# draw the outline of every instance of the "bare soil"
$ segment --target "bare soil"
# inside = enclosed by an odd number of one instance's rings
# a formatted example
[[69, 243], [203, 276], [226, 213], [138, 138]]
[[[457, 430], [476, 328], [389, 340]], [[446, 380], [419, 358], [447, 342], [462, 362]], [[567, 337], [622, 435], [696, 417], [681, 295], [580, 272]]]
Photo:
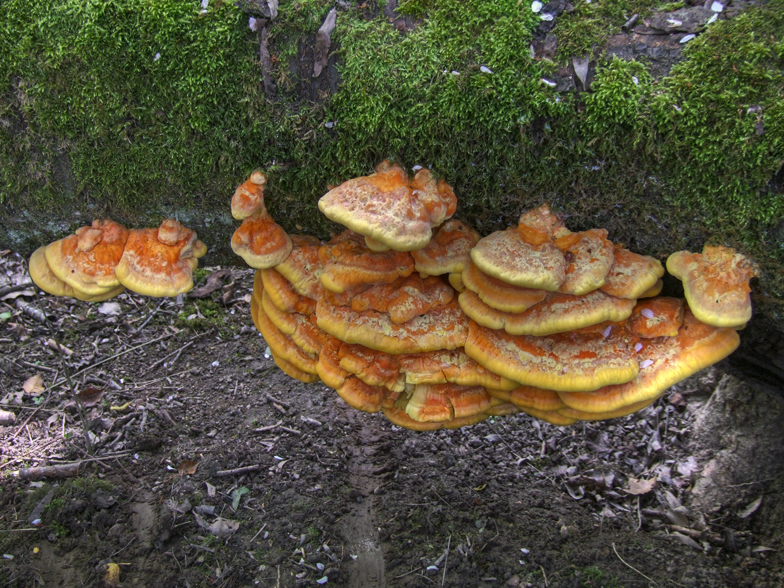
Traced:
[[[727, 490], [727, 505], [705, 515], [691, 509], [689, 499], [700, 469], [690, 427], [722, 374], [720, 369], [693, 378], [641, 413], [612, 421], [560, 428], [520, 415], [497, 418], [464, 429], [421, 433], [395, 427], [380, 414], [357, 413], [321, 383], [306, 385], [288, 378], [265, 354], [267, 346], [248, 316], [253, 271], [230, 268], [212, 282], [218, 288], [204, 298], [150, 299], [125, 292], [106, 306], [50, 297], [28, 287], [6, 295], [0, 304], [0, 408], [15, 413], [15, 424], [0, 427], [0, 583], [5, 586], [288, 587], [292, 586], [401, 587], [781, 587], [784, 583], [781, 492], [775, 480]], [[24, 261], [13, 253], [0, 253], [0, 289], [27, 281]], [[36, 468], [79, 463], [79, 477], [30, 479]], [[73, 393], [85, 395], [96, 394], [80, 414]], [[119, 564], [119, 584], [105, 576], [109, 562]], [[221, 268], [208, 268], [198, 285]], [[35, 374], [41, 375], [43, 386], [33, 387]]]

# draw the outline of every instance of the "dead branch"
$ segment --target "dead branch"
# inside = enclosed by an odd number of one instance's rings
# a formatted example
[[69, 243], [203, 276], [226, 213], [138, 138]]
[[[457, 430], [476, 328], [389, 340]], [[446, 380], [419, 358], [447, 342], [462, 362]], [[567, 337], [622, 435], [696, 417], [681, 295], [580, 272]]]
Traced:
[[82, 461], [72, 463], [52, 466], [33, 467], [21, 469], [12, 473], [13, 477], [18, 477], [22, 479], [37, 480], [47, 478], [66, 478], [78, 476]]
[[253, 472], [261, 470], [264, 466], [260, 464], [248, 466], [227, 470], [219, 471], [215, 473], [215, 476], [223, 477]]
[[16, 422], [16, 417], [15, 413], [7, 411], [0, 410], [0, 426], [5, 426], [12, 425]]

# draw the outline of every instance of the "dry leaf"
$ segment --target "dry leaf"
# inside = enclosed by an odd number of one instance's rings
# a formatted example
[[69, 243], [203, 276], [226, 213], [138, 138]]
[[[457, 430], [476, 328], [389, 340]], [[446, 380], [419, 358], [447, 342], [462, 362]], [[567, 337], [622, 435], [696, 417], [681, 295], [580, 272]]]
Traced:
[[759, 498], [750, 503], [748, 506], [738, 513], [738, 516], [743, 519], [747, 518], [757, 510], [761, 506], [762, 497]]
[[88, 385], [80, 390], [76, 395], [76, 397], [82, 406], [89, 408], [97, 405], [101, 400], [105, 393], [105, 389], [96, 387], [91, 385]]
[[227, 537], [233, 535], [238, 530], [240, 523], [236, 521], [219, 517], [213, 523], [209, 524], [206, 521], [201, 515], [194, 513], [194, 516], [198, 525], [212, 534], [218, 537]]
[[32, 396], [38, 396], [45, 390], [45, 386], [43, 382], [41, 374], [37, 372], [37, 374], [27, 379], [22, 386], [24, 391], [28, 394]]
[[701, 551], [703, 550], [702, 546], [693, 539], [689, 537], [678, 532], [674, 532], [670, 535], [683, 544], [692, 547]]
[[119, 586], [120, 580], [120, 568], [118, 564], [114, 563], [109, 563], [105, 565], [105, 574], [103, 578], [103, 586], [106, 588], [115, 588]]
[[191, 475], [195, 473], [197, 469], [198, 465], [198, 461], [188, 460], [182, 460], [178, 467], [178, 473], [181, 475]]
[[122, 311], [120, 304], [116, 302], [103, 302], [97, 309], [98, 313], [110, 316], [119, 315]]
[[656, 487], [657, 481], [656, 477], [648, 480], [644, 480], [635, 478], [629, 478], [628, 487], [624, 491], [629, 494], [636, 495], [640, 495], [648, 493]]

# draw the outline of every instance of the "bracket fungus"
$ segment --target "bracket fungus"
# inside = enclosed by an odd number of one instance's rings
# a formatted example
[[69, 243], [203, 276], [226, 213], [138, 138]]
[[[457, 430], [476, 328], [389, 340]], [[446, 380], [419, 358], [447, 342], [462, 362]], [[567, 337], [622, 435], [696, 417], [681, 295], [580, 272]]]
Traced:
[[[672, 273], [684, 280], [688, 301], [659, 297], [664, 269], [659, 261], [612, 244], [603, 228], [572, 233], [547, 204], [521, 214], [517, 227], [482, 237], [462, 220], [448, 220], [457, 209], [453, 189], [424, 169], [411, 179], [401, 167], [384, 162], [370, 175], [345, 182], [322, 197], [318, 205], [326, 216], [350, 229], [323, 245], [315, 238], [292, 236], [292, 251], [272, 267], [257, 271], [251, 305], [253, 320], [268, 343], [274, 360], [286, 373], [307, 383], [320, 379], [352, 407], [368, 412], [382, 412], [392, 423], [419, 431], [466, 426], [487, 418], [523, 412], [556, 425], [612, 418], [640, 410], [660, 397], [669, 386], [727, 356], [738, 346], [738, 335], [732, 327], [744, 324], [750, 315], [741, 302], [748, 298], [749, 263], [729, 250], [708, 247], [701, 257], [675, 253], [667, 264]], [[260, 176], [237, 189], [250, 218], [257, 213], [252, 202], [263, 202], [263, 183]], [[714, 284], [705, 277], [727, 272], [734, 285]], [[722, 325], [703, 324], [727, 313]]]
[[172, 297], [190, 290], [193, 286], [192, 272], [197, 266], [197, 254], [203, 255], [207, 248], [197, 240], [197, 234], [174, 219], [165, 219], [158, 229], [135, 229], [130, 231], [122, 256], [115, 270], [117, 278], [125, 287], [140, 294], [155, 297]]
[[30, 258], [29, 268], [32, 279], [42, 290], [53, 295], [73, 297], [83, 301], [100, 302], [118, 295], [127, 288], [141, 294], [152, 296], [174, 296], [192, 289], [192, 272], [198, 265], [197, 259], [206, 254], [207, 246], [197, 239], [197, 234], [173, 219], [165, 219], [158, 229], [127, 229], [114, 220], [94, 220], [91, 226], [80, 227], [74, 234], [36, 250]]
[[731, 248], [706, 246], [701, 254], [693, 254], [686, 251], [673, 253], [667, 260], [667, 270], [674, 276], [683, 282], [685, 297], [694, 315], [701, 321], [714, 326], [741, 328], [750, 320], [752, 313], [749, 282], [756, 274], [756, 270], [748, 259]]

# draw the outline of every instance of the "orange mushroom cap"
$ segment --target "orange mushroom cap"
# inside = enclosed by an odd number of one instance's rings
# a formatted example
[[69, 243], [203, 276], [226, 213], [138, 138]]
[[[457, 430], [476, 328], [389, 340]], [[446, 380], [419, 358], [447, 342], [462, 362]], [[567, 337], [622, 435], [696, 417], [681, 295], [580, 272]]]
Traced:
[[316, 367], [318, 375], [325, 384], [334, 389], [338, 389], [351, 374], [347, 371], [340, 367], [340, 363], [339, 352], [343, 342], [329, 335], [319, 354]]
[[75, 289], [87, 295], [103, 295], [110, 289], [118, 287], [120, 283], [115, 274], [115, 270], [121, 258], [130, 232], [117, 222], [107, 219], [93, 221], [92, 225], [79, 228], [76, 233], [47, 246], [45, 252], [47, 263], [55, 276]]
[[461, 307], [467, 315], [481, 325], [493, 329], [503, 329], [514, 335], [525, 335], [542, 336], [575, 330], [607, 321], [623, 321], [630, 316], [636, 301], [614, 298], [596, 290], [583, 296], [573, 296], [565, 294], [551, 293], [541, 302], [522, 313], [506, 313], [487, 306], [473, 291], [467, 291], [460, 294], [458, 300]]
[[733, 328], [718, 328], [699, 322], [690, 311], [685, 311], [682, 325], [676, 337], [662, 337], [654, 339], [640, 339], [636, 345], [636, 359], [640, 368], [637, 376], [627, 383], [606, 386], [592, 392], [558, 391], [565, 404], [577, 410], [588, 412], [608, 412], [641, 402], [655, 400], [669, 387], [702, 369], [719, 361], [734, 351], [739, 343], [739, 336]]
[[466, 288], [477, 294], [486, 305], [503, 312], [514, 313], [521, 313], [545, 299], [548, 294], [546, 290], [526, 288], [512, 285], [484, 273], [475, 264], [469, 263], [462, 275], [462, 281]]
[[158, 229], [135, 229], [130, 231], [122, 256], [115, 270], [118, 280], [127, 288], [138, 293], [154, 297], [174, 296], [189, 291], [193, 286], [192, 271], [196, 264], [193, 254], [193, 246], [197, 238], [197, 234], [173, 219], [166, 219]]
[[323, 345], [326, 341], [327, 335], [316, 326], [316, 320], [314, 315], [308, 315], [297, 313], [288, 313], [280, 311], [271, 301], [268, 292], [264, 290], [261, 301], [265, 313], [270, 320], [283, 334], [287, 335], [301, 348], [307, 353], [318, 354]]
[[356, 343], [391, 354], [412, 353], [442, 349], [453, 349], [463, 346], [468, 329], [468, 319], [460, 310], [455, 300], [446, 306], [436, 308], [403, 324], [395, 324], [387, 314], [369, 310], [361, 312], [357, 312], [347, 307], [333, 305], [323, 298], [318, 302], [316, 313], [318, 326], [324, 331], [348, 343]]
[[266, 213], [266, 208], [264, 202], [264, 190], [266, 183], [266, 176], [258, 170], [252, 173], [249, 179], [239, 186], [236, 190], [231, 201], [231, 208], [232, 216], [238, 220], [242, 220], [253, 215], [262, 210]]
[[[565, 280], [566, 263], [562, 253], [544, 232], [529, 229], [538, 240], [532, 243], [532, 239], [515, 229], [496, 232], [480, 240], [470, 253], [472, 261], [482, 272], [509, 284], [521, 287], [556, 291]], [[543, 237], [540, 242], [537, 237]]]
[[258, 303], [256, 296], [251, 298], [251, 312], [257, 327], [273, 354], [273, 358], [280, 358], [291, 364], [299, 370], [312, 376], [318, 373], [316, 369], [317, 355], [304, 352], [290, 337], [279, 330], [266, 314], [262, 305]]
[[469, 387], [452, 384], [420, 384], [415, 386], [410, 396], [405, 399], [405, 411], [412, 419], [422, 422], [441, 422], [450, 421], [456, 418], [464, 418], [483, 413], [491, 407], [491, 397], [484, 388], [479, 386]]
[[479, 386], [502, 390], [508, 390], [516, 387], [517, 383], [489, 371], [466, 354], [462, 347], [451, 350], [438, 350], [427, 352], [411, 354], [405, 354], [397, 356], [400, 365], [400, 369], [405, 375], [405, 381], [409, 384], [431, 384], [452, 383], [464, 386]]
[[440, 275], [450, 273], [462, 273], [470, 262], [470, 251], [480, 240], [479, 233], [463, 222], [452, 218], [441, 226], [427, 245], [424, 248], [410, 252], [415, 262], [415, 270], [422, 275]]
[[351, 301], [352, 309], [359, 312], [366, 310], [374, 310], [388, 313], [392, 321], [398, 324], [402, 324], [435, 308], [448, 304], [454, 297], [454, 290], [437, 276], [430, 276], [424, 279], [415, 274], [404, 278], [400, 278], [391, 284], [380, 284], [360, 293], [354, 295]]
[[525, 385], [560, 391], [564, 390], [575, 391], [594, 390], [606, 385], [628, 382], [637, 375], [639, 368], [631, 348], [631, 342], [619, 329], [605, 336], [601, 333], [564, 333], [542, 337], [511, 335], [503, 331], [488, 329], [470, 320], [468, 337], [465, 344], [465, 352], [489, 370]]
[[303, 296], [296, 291], [291, 283], [285, 278], [274, 268], [265, 269], [257, 270], [254, 280], [254, 289], [256, 282], [260, 283], [272, 302], [280, 311], [289, 313], [294, 312], [309, 315], [315, 313], [316, 300]]
[[593, 229], [588, 231], [564, 234], [555, 240], [555, 244], [562, 252], [567, 263], [565, 280], [560, 286], [558, 291], [565, 294], [578, 295], [583, 295], [593, 291], [604, 285], [606, 277], [614, 260], [614, 248], [612, 242], [607, 239], [607, 231], [603, 229]]
[[343, 343], [340, 347], [337, 356], [340, 368], [356, 376], [368, 385], [375, 386], [381, 386], [396, 392], [402, 392], [405, 388], [405, 374], [401, 373], [400, 364], [397, 356], [385, 353], [360, 345]]
[[553, 411], [558, 410], [566, 406], [560, 397], [558, 392], [529, 386], [519, 386], [509, 392], [509, 396], [508, 401], [519, 407], [544, 411]]
[[422, 203], [426, 209], [431, 227], [439, 226], [456, 212], [457, 199], [453, 189], [443, 179], [436, 181], [431, 172], [425, 168], [421, 168], [416, 173], [411, 183], [412, 196]]
[[572, 418], [585, 421], [595, 421], [606, 420], [630, 415], [645, 408], [654, 402], [656, 398], [645, 400], [618, 408], [619, 409], [602, 412], [588, 412], [582, 411], [566, 406], [557, 410], [558, 413], [568, 418]]
[[292, 241], [283, 229], [269, 215], [264, 209], [252, 215], [245, 218], [240, 226], [235, 231], [231, 240], [232, 250], [244, 260], [252, 268], [261, 269], [273, 267], [283, 262], [288, 256], [292, 249]]
[[684, 319], [684, 305], [681, 299], [666, 297], [657, 297], [641, 300], [635, 305], [631, 316], [627, 322], [627, 327], [633, 335], [644, 338], [667, 337], [677, 336]]
[[338, 395], [350, 406], [358, 410], [365, 412], [374, 413], [381, 410], [390, 395], [397, 396], [396, 394], [380, 386], [372, 386], [365, 383], [357, 377], [350, 376], [345, 379], [342, 385], [336, 388]]
[[367, 176], [352, 179], [331, 190], [319, 200], [319, 209], [328, 218], [391, 249], [399, 251], [409, 251], [422, 248], [429, 242], [432, 233], [429, 213], [425, 205], [413, 195], [406, 172], [398, 166], [384, 162], [378, 166], [376, 173]]
[[79, 290], [75, 289], [65, 282], [61, 280], [53, 273], [46, 260], [45, 253], [46, 246], [37, 249], [31, 256], [29, 263], [29, 273], [34, 283], [42, 290], [50, 294], [57, 296], [65, 296], [75, 298], [83, 301], [96, 302], [100, 302], [116, 296], [126, 289], [122, 285], [112, 288], [108, 288], [101, 294], [89, 295]]
[[686, 251], [674, 253], [667, 259], [667, 270], [683, 282], [685, 296], [694, 315], [701, 321], [717, 327], [740, 327], [750, 320], [752, 313], [749, 280], [757, 274], [749, 259], [730, 248], [705, 246], [702, 254], [693, 254]]
[[543, 420], [551, 424], [558, 426], [567, 426], [575, 423], [578, 419], [561, 414], [558, 410], [548, 411], [527, 407], [520, 407], [521, 411], [540, 420]]
[[391, 283], [399, 277], [410, 276], [415, 266], [410, 253], [391, 250], [383, 252], [376, 252], [368, 249], [362, 238], [354, 232], [346, 231], [319, 249], [319, 257], [322, 265], [321, 282], [326, 289], [336, 293], [341, 293], [350, 288], [365, 284]]
[[619, 298], [637, 299], [649, 295], [648, 291], [656, 287], [659, 280], [664, 274], [664, 269], [659, 261], [649, 256], [639, 255], [628, 250], [619, 245], [615, 246], [613, 263], [605, 279], [604, 285], [600, 288], [603, 292]]
[[298, 293], [316, 301], [324, 295], [324, 289], [320, 281], [320, 277], [323, 270], [319, 255], [321, 243], [317, 238], [309, 236], [291, 235], [292, 249], [288, 257], [274, 268], [287, 279]]

